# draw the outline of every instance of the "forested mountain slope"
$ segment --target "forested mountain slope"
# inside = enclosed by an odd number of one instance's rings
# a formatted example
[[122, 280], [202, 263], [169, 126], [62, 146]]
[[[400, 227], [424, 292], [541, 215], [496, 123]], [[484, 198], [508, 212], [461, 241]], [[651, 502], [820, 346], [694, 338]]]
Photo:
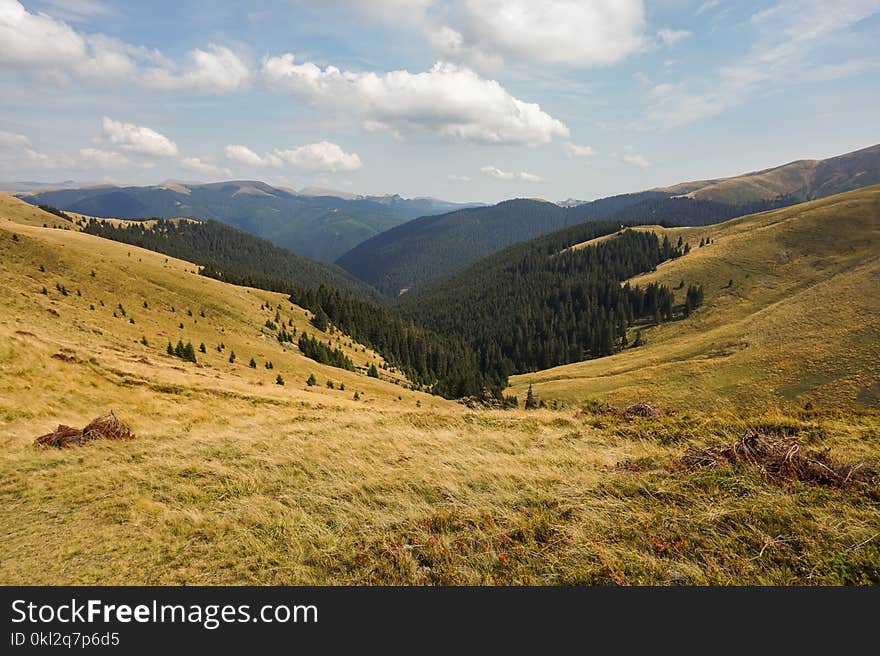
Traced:
[[507, 201], [492, 207], [472, 209], [410, 221], [367, 240], [339, 258], [338, 265], [393, 298], [403, 292], [426, 287], [515, 242], [529, 239], [586, 221], [609, 220], [691, 226], [707, 225], [765, 210], [779, 208], [880, 182], [880, 145], [855, 152], [826, 160], [806, 160], [768, 170], [728, 179], [684, 183], [673, 187], [611, 197], [568, 207], [532, 200]]
[[687, 320], [642, 329], [643, 346], [597, 360], [584, 361], [512, 378], [512, 392], [520, 395], [532, 384], [538, 397], [578, 403], [593, 400], [627, 403], [643, 402], [676, 408], [755, 409], [782, 404], [880, 407], [880, 363], [875, 352], [880, 333], [880, 185], [778, 210], [744, 217], [705, 228], [651, 228], [675, 241], [680, 237], [694, 246], [689, 255], [658, 266], [656, 271], [630, 279], [633, 285], [661, 284], [674, 288], [677, 303], [690, 284], [702, 284], [706, 303]]
[[410, 219], [430, 213], [450, 211], [460, 205], [434, 199], [405, 199], [395, 196], [370, 198], [303, 195], [257, 181], [231, 181], [211, 184], [189, 184], [175, 183], [146, 187], [116, 187], [108, 186], [48, 191], [20, 195], [28, 202], [51, 205], [65, 210], [98, 217], [134, 219], [185, 217], [199, 219], [215, 219], [269, 240], [300, 255], [329, 263], [360, 242]]

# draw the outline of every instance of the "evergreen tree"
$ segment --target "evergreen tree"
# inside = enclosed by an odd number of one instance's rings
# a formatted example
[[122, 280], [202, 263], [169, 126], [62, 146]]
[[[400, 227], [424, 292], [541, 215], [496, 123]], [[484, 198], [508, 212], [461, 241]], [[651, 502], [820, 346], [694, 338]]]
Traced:
[[377, 369], [374, 363], [372, 363], [369, 368], [367, 373], [368, 377], [375, 378], [379, 378], [379, 374]]
[[282, 387], [285, 383], [283, 378], [281, 374], [278, 374], [276, 378], [276, 384], [278, 385], [282, 385]]
[[249, 366], [252, 368], [256, 368], [257, 364], [254, 358], [253, 357], [250, 359]]
[[315, 374], [310, 374], [306, 382], [307, 386], [311, 387], [315, 385], [316, 385], [317, 381], [314, 375]]
[[229, 363], [234, 363], [236, 359], [236, 356], [234, 350], [230, 352], [229, 360], [228, 358]]
[[329, 318], [323, 307], [319, 306], [316, 310], [313, 317], [311, 318], [310, 323], [317, 329], [323, 333], [327, 330], [329, 322]]
[[534, 397], [532, 385], [530, 384], [528, 389], [524, 407], [527, 410], [532, 410], [538, 408], [538, 403]]

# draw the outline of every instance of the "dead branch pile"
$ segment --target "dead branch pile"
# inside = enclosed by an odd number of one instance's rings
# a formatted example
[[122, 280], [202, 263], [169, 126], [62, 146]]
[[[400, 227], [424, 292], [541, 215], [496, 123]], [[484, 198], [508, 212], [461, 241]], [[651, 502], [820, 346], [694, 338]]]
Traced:
[[598, 414], [620, 416], [656, 417], [663, 415], [662, 411], [645, 403], [638, 403], [624, 408], [620, 408], [608, 405], [603, 406], [598, 409]]
[[135, 438], [130, 428], [116, 417], [115, 413], [112, 411], [93, 420], [83, 430], [60, 424], [54, 431], [36, 438], [34, 444], [59, 448], [85, 444], [92, 441], [101, 439], [118, 440], [126, 440]]
[[678, 464], [688, 470], [717, 467], [734, 463], [745, 463], [760, 470], [764, 476], [777, 482], [788, 483], [796, 481], [834, 487], [843, 488], [855, 483], [876, 483], [877, 469], [868, 462], [844, 463], [836, 462], [830, 458], [827, 450], [815, 453], [807, 453], [801, 446], [797, 438], [752, 430], [732, 445], [705, 449], [690, 448], [680, 459]]

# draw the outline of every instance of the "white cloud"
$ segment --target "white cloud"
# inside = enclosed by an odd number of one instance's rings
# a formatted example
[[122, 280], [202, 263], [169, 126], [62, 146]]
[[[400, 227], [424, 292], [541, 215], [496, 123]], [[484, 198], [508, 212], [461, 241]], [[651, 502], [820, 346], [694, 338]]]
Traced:
[[352, 171], [362, 168], [363, 164], [359, 156], [355, 153], [346, 153], [339, 145], [326, 141], [315, 143], [288, 150], [276, 150], [273, 154], [292, 166], [302, 170], [314, 172], [320, 171], [325, 172]]
[[466, 0], [462, 4], [468, 30], [476, 45], [514, 58], [532, 62], [558, 63], [579, 66], [610, 65], [641, 49], [644, 44], [644, 6], [642, 0], [618, 0], [612, 3], [604, 0], [544, 0], [538, 3], [531, 0]]
[[345, 152], [339, 145], [326, 141], [322, 141], [290, 149], [276, 149], [261, 156], [246, 146], [240, 145], [228, 145], [225, 150], [226, 157], [233, 161], [250, 166], [268, 166], [280, 168], [286, 164], [297, 169], [310, 172], [329, 172], [352, 171], [362, 168], [363, 164], [358, 154]]
[[589, 157], [595, 155], [596, 153], [595, 149], [588, 145], [579, 145], [569, 142], [565, 142], [563, 145], [563, 149], [568, 157]]
[[528, 172], [523, 171], [518, 173], [503, 170], [491, 165], [487, 165], [480, 168], [480, 170], [484, 174], [497, 179], [506, 180], [520, 179], [529, 182], [540, 182], [544, 180], [542, 177]]
[[197, 157], [183, 158], [180, 163], [182, 167], [194, 172], [212, 176], [230, 176], [231, 172], [229, 169], [217, 166], [202, 160]]
[[143, 155], [158, 157], [174, 157], [178, 155], [178, 149], [175, 143], [163, 135], [147, 127], [117, 121], [105, 116], [102, 120], [102, 125], [105, 135], [110, 142], [124, 150]]
[[471, 178], [465, 175], [450, 174], [446, 177], [451, 181], [454, 182], [470, 182]]
[[611, 64], [642, 49], [645, 44], [645, 12], [643, 0], [543, 0], [539, 3], [532, 0], [347, 0], [367, 15], [410, 31], [419, 28], [436, 50], [446, 58], [465, 63], [479, 69], [496, 66], [505, 58], [534, 63], [553, 63], [574, 66], [598, 66]]
[[514, 179], [516, 175], [512, 172], [504, 171], [494, 166], [488, 165], [481, 167], [481, 172], [491, 177], [506, 180]]
[[[857, 23], [880, 12], [880, 0], [842, 0], [833, 4], [821, 0], [783, 0], [751, 16], [751, 24], [757, 32], [751, 51], [738, 62], [721, 68], [713, 78], [678, 84], [675, 93], [654, 94], [660, 98], [649, 110], [647, 123], [667, 127], [681, 126], [708, 117], [717, 115], [762, 93], [778, 91], [788, 85], [814, 80], [809, 75], [819, 67], [810, 57], [820, 49], [839, 44], [839, 38]], [[842, 74], [856, 74], [871, 67], [840, 65], [836, 71]], [[838, 62], [825, 62], [822, 67], [834, 66]]]
[[[265, 158], [260, 156], [246, 146], [234, 144], [235, 145], [227, 145], [225, 149], [225, 156], [229, 159], [236, 162], [250, 166], [266, 166], [272, 164]], [[276, 165], [280, 165], [280, 160], [278, 160]]]
[[151, 162], [143, 162], [137, 163], [124, 155], [115, 151], [111, 151], [91, 147], [80, 149], [79, 153], [82, 160], [95, 166], [102, 169], [116, 169], [137, 167], [146, 168], [151, 168], [155, 165]]
[[[251, 73], [247, 65], [228, 48], [211, 44], [207, 50], [191, 50], [187, 56], [187, 64], [182, 71], [159, 51], [129, 44], [104, 34], [86, 34], [75, 29], [63, 20], [41, 13], [30, 13], [16, 0], [0, 0], [0, 65], [63, 84], [74, 78], [98, 84], [125, 81], [144, 84], [153, 89], [190, 91], [200, 93], [223, 93], [247, 86]], [[56, 0], [55, 4], [67, 15], [93, 15], [107, 8], [102, 3], [84, 0]]]
[[645, 169], [651, 166], [651, 164], [643, 155], [633, 152], [627, 152], [621, 156], [621, 160], [626, 164], [640, 168]]
[[426, 34], [428, 41], [435, 50], [443, 55], [445, 59], [460, 62], [465, 62], [469, 65], [479, 70], [491, 70], [499, 68], [503, 62], [502, 57], [495, 53], [485, 51], [477, 47], [466, 44], [464, 37], [459, 31], [445, 25], [439, 27], [426, 30]]
[[673, 45], [686, 38], [693, 36], [693, 32], [686, 30], [676, 30], [668, 28], [663, 28], [658, 31], [658, 35], [663, 44], [668, 45]]
[[196, 49], [187, 53], [187, 64], [181, 72], [167, 66], [151, 69], [145, 73], [144, 80], [147, 87], [168, 91], [180, 90], [200, 93], [221, 94], [245, 88], [249, 85], [251, 73], [249, 68], [238, 55], [228, 48], [211, 43], [206, 50]]
[[35, 149], [28, 138], [24, 135], [0, 130], [0, 165], [7, 169], [17, 169], [28, 166], [42, 169], [57, 168], [69, 164], [69, 158], [63, 156], [59, 157], [54, 157]]
[[365, 73], [342, 71], [332, 65], [323, 69], [310, 62], [295, 64], [292, 53], [266, 59], [263, 66], [263, 75], [269, 87], [277, 91], [283, 91], [324, 108], [359, 112], [371, 130], [386, 129], [399, 132], [425, 131], [449, 138], [478, 142], [537, 145], [549, 142], [555, 136], [567, 136], [569, 131], [566, 126], [543, 111], [539, 105], [522, 101], [512, 96], [497, 81], [484, 79], [471, 70], [451, 63], [437, 63], [428, 71], [414, 74], [404, 70], [381, 73]]

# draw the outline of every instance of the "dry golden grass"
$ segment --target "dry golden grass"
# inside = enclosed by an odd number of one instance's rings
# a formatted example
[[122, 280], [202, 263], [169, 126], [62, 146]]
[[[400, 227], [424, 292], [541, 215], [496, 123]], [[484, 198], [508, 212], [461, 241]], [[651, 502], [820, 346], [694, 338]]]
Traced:
[[[303, 330], [307, 314], [276, 294], [232, 286], [194, 274], [191, 264], [73, 231], [42, 228], [43, 218], [0, 209], [0, 236], [0, 536], [0, 584], [605, 584], [880, 583], [880, 515], [875, 488], [780, 487], [753, 469], [736, 466], [687, 473], [670, 467], [688, 448], [735, 442], [750, 427], [798, 435], [807, 449], [829, 449], [838, 461], [879, 458], [880, 414], [871, 412], [821, 412], [748, 416], [733, 411], [640, 418], [612, 417], [576, 410], [476, 411], [359, 374], [321, 366], [278, 344], [261, 326], [275, 311], [259, 309], [267, 301]], [[58, 450], [33, 446], [33, 438], [62, 423], [80, 426], [111, 408], [135, 430], [136, 438]], [[209, 346], [197, 366], [164, 355], [164, 346], [179, 337]], [[345, 382], [345, 392], [325, 387], [325, 379]], [[374, 355], [348, 349], [363, 365]], [[303, 384], [310, 371], [319, 378], [317, 388]], [[231, 366], [226, 355], [234, 347], [239, 361]], [[252, 354], [260, 361], [257, 370], [246, 366]], [[276, 369], [265, 371], [262, 360], [271, 358]], [[220, 340], [228, 346], [223, 355], [213, 349]], [[127, 317], [112, 316], [121, 302]], [[272, 384], [279, 371], [288, 384]]]
[[[654, 230], [668, 233], [673, 243], [680, 235], [694, 247], [689, 255], [658, 267], [656, 271], [633, 279], [634, 283], [660, 282], [675, 289], [684, 280], [678, 301], [690, 283], [704, 285], [706, 304], [689, 319], [643, 330], [648, 345], [624, 351], [611, 357], [567, 365], [512, 378], [512, 392], [522, 397], [531, 383], [538, 397], [576, 403], [597, 399], [622, 404], [645, 401], [662, 407], [753, 410], [804, 405], [877, 407], [880, 402], [880, 360], [876, 357], [880, 336], [880, 255], [880, 187], [873, 187], [790, 208], [737, 219], [716, 226]], [[714, 241], [704, 248], [695, 248], [704, 237]]]

